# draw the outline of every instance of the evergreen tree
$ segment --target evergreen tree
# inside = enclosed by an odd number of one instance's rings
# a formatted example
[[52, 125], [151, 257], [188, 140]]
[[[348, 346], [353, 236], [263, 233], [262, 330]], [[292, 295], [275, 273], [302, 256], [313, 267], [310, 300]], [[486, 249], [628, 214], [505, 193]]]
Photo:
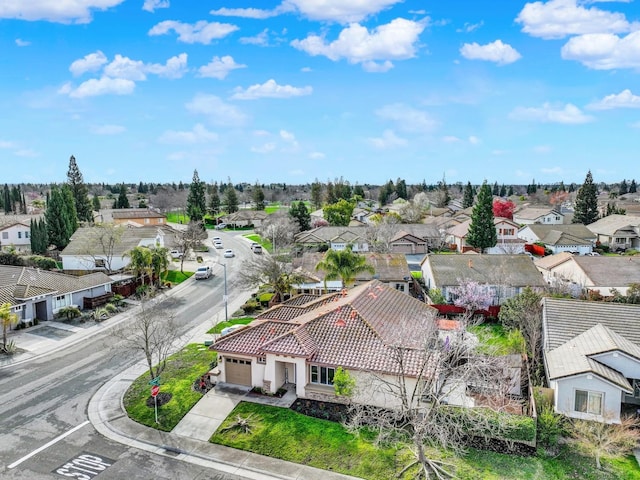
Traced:
[[336, 202], [337, 201], [337, 197], [335, 191], [333, 183], [329, 181], [326, 186], [325, 199], [325, 203], [332, 204]]
[[73, 221], [69, 215], [70, 210], [69, 206], [65, 204], [66, 200], [65, 195], [59, 187], [54, 186], [51, 191], [50, 196], [45, 213], [45, 219], [47, 228], [47, 232], [49, 240], [57, 249], [62, 250], [68, 243], [73, 231]]
[[504, 184], [503, 184], [500, 189], [499, 196], [502, 197], [506, 197], [507, 195], [507, 190]]
[[205, 185], [199, 178], [197, 170], [194, 170], [191, 184], [189, 188], [189, 193], [187, 199], [186, 208], [190, 221], [201, 222], [206, 211]]
[[493, 203], [493, 199], [490, 188], [485, 179], [479, 191], [476, 204], [472, 212], [471, 221], [466, 240], [469, 245], [475, 248], [479, 248], [481, 253], [487, 248], [494, 247], [497, 243], [497, 232], [494, 224]]
[[462, 207], [465, 209], [470, 207], [473, 206], [474, 198], [474, 191], [472, 186], [470, 182], [468, 182], [464, 189], [463, 196], [463, 200]]
[[636, 193], [637, 191], [637, 185], [635, 180], [633, 179], [632, 179], [629, 186], [629, 193]]
[[75, 203], [72, 190], [67, 184], [63, 184], [61, 188], [61, 193], [64, 201], [63, 205], [65, 213], [65, 215], [68, 219], [69, 225], [69, 238], [76, 231], [79, 226], [79, 221], [75, 207]]
[[492, 195], [497, 196], [499, 196], [500, 189], [499, 188], [497, 181], [493, 184]]
[[94, 211], [99, 211], [101, 208], [101, 204], [98, 195], [94, 195], [92, 199], [92, 207]]
[[513, 186], [510, 185], [508, 188], [507, 195], [509, 197], [513, 196], [514, 195], [514, 191]]
[[322, 207], [322, 184], [316, 179], [311, 185], [311, 201], [313, 206], [316, 210]]
[[26, 215], [27, 213], [27, 208], [26, 201], [24, 193], [21, 194], [20, 207], [21, 213]]
[[220, 199], [219, 195], [217, 182], [216, 182], [210, 186], [210, 190], [208, 207], [208, 213], [213, 216], [216, 216], [220, 211]]
[[261, 211], [265, 210], [265, 194], [257, 180], [252, 193], [252, 197], [256, 207], [256, 210]]
[[398, 178], [396, 182], [396, 193], [398, 197], [399, 198], [403, 198], [401, 199], [407, 200], [407, 188], [405, 180]]
[[225, 188], [224, 195], [227, 214], [234, 213], [238, 211], [238, 197], [236, 191], [233, 186], [229, 178], [227, 188]]
[[307, 208], [304, 202], [301, 201], [297, 202], [293, 202], [289, 211], [290, 216], [296, 221], [299, 227], [300, 231], [305, 231], [310, 229], [310, 213]]
[[31, 250], [33, 254], [45, 254], [47, 250], [48, 246], [48, 238], [46, 225], [43, 219], [35, 220], [31, 219], [30, 234]]
[[67, 183], [70, 188], [72, 193], [77, 214], [79, 221], [93, 222], [93, 217], [91, 205], [88, 195], [88, 189], [83, 180], [83, 177], [77, 165], [75, 157], [72, 155], [69, 161], [69, 166], [67, 174]]
[[620, 185], [619, 190], [619, 195], [624, 195], [628, 193], [628, 186], [625, 178], [623, 180]]
[[537, 186], [535, 180], [536, 179], [533, 179], [531, 184], [527, 186], [527, 194], [530, 195], [535, 194], [537, 191]]
[[[365, 195], [365, 193], [363, 187], [360, 185], [355, 185], [353, 191], [353, 195], [359, 197], [359, 199], [364, 199]], [[405, 184], [405, 188], [406, 190], [406, 186]]]
[[575, 201], [574, 212], [572, 223], [581, 223], [585, 225], [588, 225], [594, 222], [598, 219], [597, 189], [594, 183], [591, 171], [588, 171], [587, 175], [583, 184], [578, 190]]
[[118, 209], [125, 209], [130, 207], [129, 202], [127, 195], [127, 189], [124, 183], [122, 183], [119, 188], [119, 195], [117, 201], [116, 199], [115, 208]]
[[451, 202], [451, 198], [444, 174], [442, 180], [438, 182], [438, 194], [436, 202], [436, 207], [445, 207]]

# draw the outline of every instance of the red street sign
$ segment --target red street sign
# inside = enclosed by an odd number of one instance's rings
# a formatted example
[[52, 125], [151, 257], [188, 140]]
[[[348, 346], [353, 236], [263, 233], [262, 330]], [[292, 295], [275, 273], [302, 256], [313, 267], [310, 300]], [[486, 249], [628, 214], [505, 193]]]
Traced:
[[160, 388], [159, 386], [155, 385], [151, 387], [151, 395], [152, 397], [156, 397], [158, 395]]

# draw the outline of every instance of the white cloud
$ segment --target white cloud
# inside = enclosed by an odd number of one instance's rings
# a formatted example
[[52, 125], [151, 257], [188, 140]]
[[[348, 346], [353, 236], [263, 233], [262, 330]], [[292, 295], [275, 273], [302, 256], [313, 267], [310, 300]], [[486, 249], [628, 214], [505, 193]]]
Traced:
[[457, 143], [461, 142], [461, 139], [455, 136], [447, 135], [449, 136], [446, 136], [442, 137], [442, 141], [446, 143]]
[[543, 154], [547, 154], [551, 152], [553, 148], [547, 145], [540, 145], [534, 147], [533, 150], [536, 153]]
[[541, 168], [541, 171], [546, 174], [562, 175], [565, 171], [561, 168], [563, 167], [556, 166], [554, 167], [549, 167]]
[[403, 147], [409, 143], [406, 139], [399, 137], [391, 130], [385, 130], [381, 137], [375, 137], [366, 139], [374, 148], [381, 149], [388, 149], [392, 148]]
[[590, 68], [598, 70], [606, 70], [620, 68], [640, 68], [640, 31], [636, 31], [622, 38], [612, 34], [593, 34], [583, 35], [571, 38], [561, 49], [561, 55], [563, 59], [576, 60]]
[[253, 133], [253, 135], [260, 137], [266, 136], [270, 136], [270, 134], [268, 131], [264, 130], [255, 130], [251, 133]]
[[31, 149], [19, 149], [14, 152], [14, 155], [20, 157], [24, 157], [31, 158], [39, 156], [39, 154], [35, 151]]
[[201, 67], [198, 70], [200, 76], [208, 78], [224, 79], [230, 71], [247, 67], [243, 64], [237, 64], [231, 56], [226, 55], [222, 57], [214, 56], [208, 64]]
[[425, 112], [400, 103], [395, 103], [384, 106], [375, 112], [377, 116], [383, 119], [395, 122], [401, 130], [409, 132], [425, 132], [433, 130], [437, 126], [437, 122]]
[[164, 65], [160, 64], [148, 64], [145, 68], [148, 72], [167, 78], [174, 79], [181, 78], [187, 71], [187, 62], [188, 58], [186, 53], [181, 53], [179, 55], [169, 58]]
[[509, 154], [509, 151], [507, 150], [498, 149], [490, 151], [492, 152], [490, 153], [495, 156], [500, 156], [504, 155]]
[[586, 8], [578, 4], [577, 0], [551, 0], [545, 3], [540, 1], [525, 4], [515, 21], [523, 25], [522, 31], [536, 37], [547, 39], [557, 39], [572, 35], [578, 35], [592, 33], [620, 33], [630, 31], [632, 27], [623, 14], [605, 11], [597, 8]]
[[605, 97], [597, 102], [592, 103], [587, 106], [587, 108], [595, 110], [605, 110], [619, 108], [640, 108], [640, 96], [634, 95], [628, 88], [617, 94], [606, 95]]
[[153, 13], [157, 9], [162, 9], [169, 8], [170, 4], [169, 0], [145, 0], [142, 9], [149, 12]]
[[94, 72], [100, 70], [101, 67], [108, 62], [107, 58], [102, 51], [98, 50], [98, 51], [88, 54], [82, 58], [74, 61], [69, 68], [70, 72], [75, 76], [79, 76], [86, 72]]
[[480, 143], [480, 139], [477, 137], [472, 135], [468, 137], [468, 142], [473, 145], [476, 145]]
[[312, 86], [296, 87], [289, 85], [278, 85], [275, 80], [271, 79], [262, 84], [256, 84], [244, 89], [236, 87], [234, 95], [230, 98], [242, 100], [252, 100], [262, 98], [286, 98], [308, 95], [312, 94]]
[[165, 143], [181, 143], [192, 144], [213, 142], [218, 140], [218, 135], [214, 132], [209, 131], [201, 124], [196, 124], [191, 131], [177, 131], [171, 130], [165, 131], [159, 139], [160, 142]]
[[294, 134], [285, 130], [280, 130], [279, 134], [280, 134], [281, 139], [285, 141], [287, 143], [293, 146], [297, 146], [298, 144]]
[[418, 40], [420, 35], [426, 26], [426, 22], [418, 22], [397, 18], [386, 24], [380, 25], [370, 32], [367, 28], [356, 23], [351, 24], [341, 31], [337, 39], [328, 44], [323, 37], [316, 35], [310, 35], [302, 40], [295, 40], [291, 42], [292, 46], [313, 56], [322, 55], [334, 61], [345, 59], [350, 63], [355, 64], [369, 62], [399, 60], [411, 58], [415, 56]]
[[258, 19], [266, 19], [275, 16], [279, 14], [278, 10], [268, 10], [253, 8], [223, 8], [225, 7], [215, 10], [211, 10], [209, 13], [216, 16], [235, 17]]
[[29, 41], [23, 40], [19, 38], [18, 37], [15, 41], [15, 44], [19, 47], [25, 47], [31, 45], [31, 42]]
[[67, 84], [60, 89], [58, 93], [67, 94], [72, 98], [81, 98], [111, 94], [120, 95], [127, 95], [133, 93], [135, 86], [135, 82], [129, 79], [113, 78], [104, 76], [98, 79], [91, 79], [81, 83], [76, 89]]
[[456, 32], [461, 33], [470, 33], [476, 30], [484, 25], [484, 21], [480, 21], [480, 22], [473, 24], [466, 22], [464, 23], [463, 27], [456, 30]]
[[362, 63], [362, 68], [366, 71], [372, 73], [383, 73], [388, 71], [394, 67], [393, 63], [387, 60], [380, 63], [372, 61], [367, 61]]
[[250, 150], [255, 153], [265, 154], [273, 152], [276, 148], [276, 144], [272, 142], [271, 142], [255, 147], [251, 147]]
[[500, 65], [506, 65], [514, 62], [520, 59], [521, 57], [520, 53], [512, 47], [498, 39], [491, 43], [484, 45], [480, 45], [477, 43], [466, 43], [461, 47], [460, 52], [463, 57], [472, 60], [481, 60], [494, 62]]
[[95, 125], [90, 127], [91, 133], [98, 135], [114, 135], [122, 133], [127, 130], [124, 126], [111, 124], [106, 124], [102, 125]]
[[308, 73], [312, 71], [312, 68], [310, 67], [302, 67], [301, 70], [301, 72]]
[[242, 44], [249, 44], [261, 46], [266, 46], [269, 44], [268, 29], [264, 29], [263, 31], [256, 35], [252, 37], [241, 37], [238, 41]]
[[16, 144], [14, 142], [3, 140], [0, 139], [0, 149], [8, 149], [15, 148], [16, 146]]
[[629, 125], [633, 128], [639, 128], [640, 130], [640, 121], [636, 122], [635, 122]]
[[309, 153], [309, 158], [316, 160], [324, 159], [325, 158], [325, 154], [321, 152], [316, 152], [318, 151]]
[[151, 36], [167, 34], [173, 30], [178, 36], [178, 41], [191, 44], [195, 43], [210, 44], [212, 40], [222, 38], [237, 30], [237, 26], [229, 24], [215, 22], [199, 21], [193, 24], [183, 23], [178, 21], [168, 20], [157, 24], [149, 30], [148, 34]]
[[125, 79], [135, 81], [141, 81], [146, 80], [146, 70], [144, 62], [137, 60], [133, 60], [116, 53], [114, 60], [104, 67], [103, 73], [106, 75], [113, 78]]
[[213, 124], [227, 127], [244, 125], [248, 119], [246, 115], [239, 109], [235, 106], [224, 102], [223, 100], [216, 96], [207, 94], [197, 94], [186, 106], [187, 110], [192, 113], [207, 115]]
[[584, 124], [592, 121], [593, 117], [585, 114], [577, 107], [572, 104], [567, 104], [563, 106], [555, 106], [545, 102], [542, 107], [518, 107], [510, 113], [509, 118], [516, 120], [535, 121], [545, 123], [576, 124]]
[[0, 4], [0, 18], [15, 19], [31, 21], [36, 21], [43, 20], [60, 23], [89, 23], [92, 19], [92, 11], [97, 10], [106, 10], [114, 6], [121, 4], [125, 0], [68, 0], [64, 1], [56, 0], [3, 0]]
[[324, 0], [320, 1], [316, 0], [284, 0], [283, 6], [290, 6], [306, 17], [312, 20], [331, 21], [342, 23], [358, 22], [368, 17], [392, 6], [401, 0]]

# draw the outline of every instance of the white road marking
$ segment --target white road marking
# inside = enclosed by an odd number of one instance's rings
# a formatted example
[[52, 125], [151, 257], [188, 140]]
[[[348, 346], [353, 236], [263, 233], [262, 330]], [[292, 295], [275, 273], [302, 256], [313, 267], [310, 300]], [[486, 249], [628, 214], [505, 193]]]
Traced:
[[51, 446], [63, 439], [72, 434], [76, 431], [90, 423], [88, 420], [79, 425], [64, 433], [37, 449], [13, 463], [8, 466], [7, 469], [12, 469], [32, 457]]

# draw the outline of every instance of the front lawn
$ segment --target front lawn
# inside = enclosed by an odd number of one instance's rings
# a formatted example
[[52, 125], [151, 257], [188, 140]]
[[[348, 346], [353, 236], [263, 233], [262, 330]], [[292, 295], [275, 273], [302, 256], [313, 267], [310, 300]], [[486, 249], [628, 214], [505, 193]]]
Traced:
[[497, 355], [504, 355], [517, 354], [522, 352], [524, 348], [524, 340], [519, 331], [505, 329], [500, 323], [485, 323], [469, 327], [468, 331], [478, 336], [479, 344], [478, 350], [482, 353]]
[[[309, 417], [287, 409], [245, 402], [241, 402], [229, 416], [210, 440], [212, 442], [297, 463], [351, 475], [369, 480], [387, 480], [395, 477], [410, 459], [406, 450], [377, 447], [364, 438], [349, 434], [341, 424]], [[605, 460], [603, 470], [595, 470], [595, 460], [577, 454], [573, 449], [565, 448], [558, 457], [523, 457], [513, 454], [505, 454], [473, 449], [461, 458], [456, 458], [446, 453], [430, 450], [429, 455], [455, 465], [457, 478], [464, 480], [558, 480], [570, 479], [593, 480], [640, 480], [640, 470], [634, 457], [630, 456], [620, 460]], [[237, 415], [250, 418], [251, 433], [243, 433], [236, 429], [221, 431], [233, 423]]]
[[164, 431], [171, 431], [185, 415], [197, 402], [202, 397], [202, 393], [195, 391], [192, 387], [195, 381], [210, 370], [211, 364], [216, 358], [217, 354], [200, 344], [189, 344], [184, 349], [169, 357], [166, 368], [161, 375], [160, 388], [161, 393], [170, 393], [173, 397], [165, 404], [158, 407], [158, 424], [155, 423], [155, 417], [153, 401], [149, 407], [146, 402], [150, 397], [149, 373], [147, 372], [134, 381], [125, 394], [124, 399], [124, 406], [129, 417], [139, 423]]
[[172, 285], [176, 285], [181, 283], [191, 277], [195, 272], [180, 272], [180, 270], [167, 270], [162, 276], [162, 282], [166, 283], [168, 282], [172, 284]]
[[254, 317], [243, 317], [239, 318], [233, 319], [221, 322], [215, 325], [215, 326], [206, 332], [209, 334], [219, 334], [223, 329], [231, 326], [240, 324], [241, 325], [246, 325], [250, 323], [254, 320]]

